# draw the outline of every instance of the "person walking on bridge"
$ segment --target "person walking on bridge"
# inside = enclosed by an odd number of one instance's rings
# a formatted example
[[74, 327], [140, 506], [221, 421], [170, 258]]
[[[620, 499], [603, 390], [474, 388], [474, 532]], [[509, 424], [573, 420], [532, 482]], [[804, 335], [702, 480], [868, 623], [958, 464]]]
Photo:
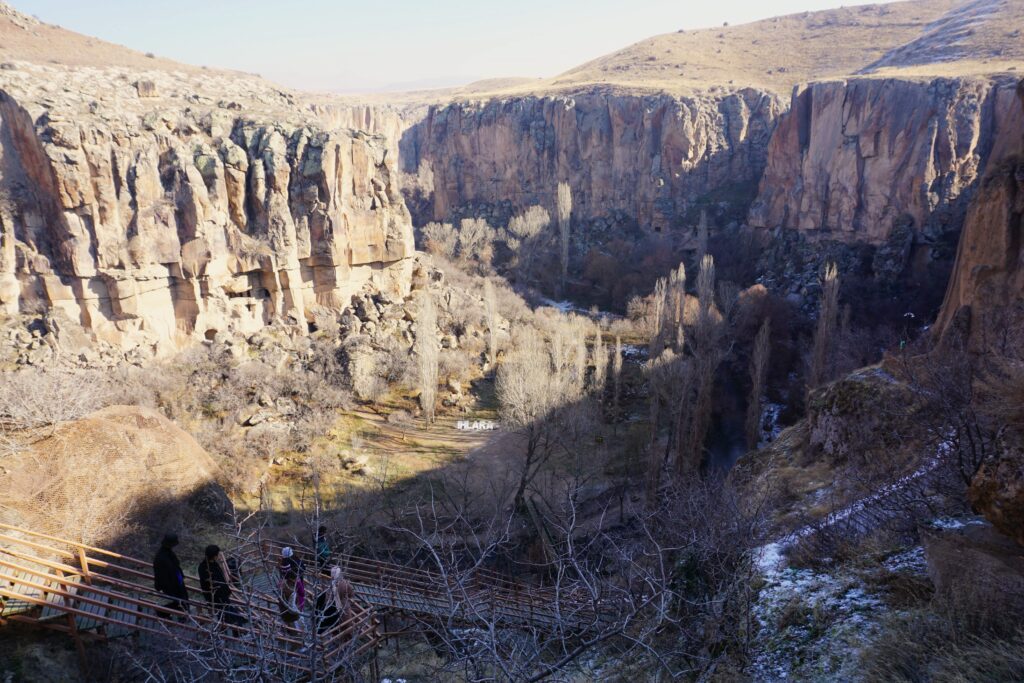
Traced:
[[234, 625], [243, 624], [245, 620], [231, 603], [234, 582], [227, 562], [219, 547], [211, 544], [206, 547], [204, 560], [200, 562], [198, 569], [199, 578], [204, 597], [213, 610], [215, 616], [223, 622]]
[[344, 578], [343, 572], [340, 566], [333, 566], [331, 570], [331, 580], [326, 589], [317, 599], [317, 612], [320, 616], [318, 627], [318, 633], [324, 633], [337, 625], [346, 623], [352, 616], [352, 602], [354, 592], [351, 583]]
[[[179, 560], [173, 549], [179, 542], [177, 534], [173, 533], [166, 533], [153, 560], [154, 584], [155, 590], [172, 599], [165, 606], [170, 609], [186, 613], [190, 612], [188, 592]], [[169, 618], [170, 614], [166, 612], [159, 612], [158, 617]]]

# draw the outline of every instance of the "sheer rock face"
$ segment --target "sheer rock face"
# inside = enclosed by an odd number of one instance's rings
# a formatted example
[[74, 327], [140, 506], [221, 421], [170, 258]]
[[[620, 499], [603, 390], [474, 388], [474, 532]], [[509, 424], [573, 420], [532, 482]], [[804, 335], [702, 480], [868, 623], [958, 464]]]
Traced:
[[991, 343], [996, 343], [1022, 321], [1021, 304], [1024, 300], [1024, 277], [1022, 243], [1024, 207], [1024, 80], [1017, 87], [1017, 102], [993, 153], [993, 161], [968, 214], [958, 249], [956, 262], [947, 293], [935, 327], [937, 334], [944, 335], [954, 330], [967, 336], [972, 347], [979, 350]]
[[[535, 203], [554, 210], [556, 183], [566, 181], [572, 186], [576, 222], [614, 215], [647, 229], [692, 228], [694, 206], [727, 206], [754, 228], [788, 228], [834, 240], [881, 245], [897, 226], [910, 224], [919, 244], [958, 232], [978, 179], [1015, 118], [1013, 86], [1003, 79], [978, 78], [915, 80], [867, 78], [814, 83], [796, 88], [789, 103], [768, 91], [747, 89], [682, 97], [594, 93], [573, 96], [523, 97], [454, 103], [406, 112], [400, 150], [405, 173], [431, 172], [432, 185], [418, 221], [445, 220], [475, 207], [510, 201], [515, 212]], [[359, 111], [354, 116], [398, 132], [393, 110]]]
[[795, 90], [790, 111], [782, 118], [769, 146], [767, 167], [748, 221], [753, 227], [781, 227], [822, 233], [833, 239], [880, 244], [888, 238], [894, 226], [909, 221], [925, 242], [959, 229], [967, 201], [997, 139], [1003, 135], [1013, 111], [1013, 88], [984, 79], [916, 81], [866, 79], [817, 83]]
[[568, 182], [572, 190], [574, 221], [585, 221], [617, 214], [657, 231], [678, 225], [691, 204], [711, 193], [752, 195], [765, 164], [768, 141], [784, 103], [777, 97], [759, 90], [746, 89], [727, 94], [696, 95], [689, 97], [618, 95], [595, 92], [572, 97], [556, 96], [495, 99], [482, 103], [460, 102], [420, 111], [401, 139], [402, 169], [411, 174], [426, 169], [432, 174], [432, 192], [425, 213], [417, 221], [444, 220], [465, 206], [509, 202], [518, 210], [536, 204], [555, 212], [557, 183]]
[[197, 78], [168, 73], [150, 74], [141, 88], [138, 74], [96, 69], [67, 70], [23, 64], [0, 79], [0, 257], [0, 305], [7, 314], [36, 309], [61, 309], [97, 338], [126, 348], [144, 346], [160, 353], [223, 331], [249, 333], [269, 323], [291, 324], [304, 331], [317, 305], [340, 311], [367, 280], [401, 295], [408, 291], [414, 247], [410, 219], [397, 186], [397, 175], [383, 139], [328, 125], [293, 104], [291, 97], [255, 79]]

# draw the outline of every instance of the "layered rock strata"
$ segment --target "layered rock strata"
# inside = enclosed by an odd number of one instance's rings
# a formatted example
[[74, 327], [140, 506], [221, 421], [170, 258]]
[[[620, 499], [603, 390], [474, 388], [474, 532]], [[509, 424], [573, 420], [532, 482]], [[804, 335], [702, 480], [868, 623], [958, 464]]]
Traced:
[[748, 221], [752, 227], [789, 228], [825, 235], [832, 239], [880, 244], [888, 239], [896, 225], [909, 225], [925, 240], [935, 240], [948, 231], [958, 231], [973, 189], [993, 151], [1014, 125], [1015, 99], [1011, 82], [985, 79], [938, 79], [927, 82], [879, 78], [817, 83], [795, 89], [789, 111], [781, 119], [768, 147], [768, 162]]
[[160, 352], [225, 331], [248, 333], [270, 323], [285, 323], [304, 331], [317, 306], [340, 312], [366, 281], [399, 295], [408, 292], [414, 248], [410, 218], [398, 188], [395, 161], [384, 139], [330, 124], [283, 92], [257, 79], [212, 74], [205, 78], [165, 72], [139, 73], [116, 69], [65, 69], [16, 62], [0, 73], [0, 305], [7, 314], [58, 308], [98, 340], [125, 347], [142, 346]]

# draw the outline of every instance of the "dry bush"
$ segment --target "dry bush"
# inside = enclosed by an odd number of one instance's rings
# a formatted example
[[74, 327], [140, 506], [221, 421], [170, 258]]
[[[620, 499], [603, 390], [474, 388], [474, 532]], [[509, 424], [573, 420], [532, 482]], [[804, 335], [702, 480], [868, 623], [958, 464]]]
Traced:
[[964, 619], [927, 608], [922, 608], [894, 616], [883, 625], [880, 635], [860, 653], [860, 664], [865, 680], [899, 683], [962, 683], [966, 681], [985, 681], [991, 683], [1013, 683], [1024, 680], [1024, 631], [1019, 630], [1006, 632], [974, 631], [962, 627]]
[[458, 235], [451, 224], [435, 223], [428, 223], [422, 230], [425, 242], [424, 248], [430, 253], [450, 260], [455, 257], [458, 244]]
[[78, 418], [109, 404], [112, 394], [110, 383], [104, 373], [89, 371], [70, 371], [32, 368], [3, 374], [0, 384], [0, 425], [9, 430], [35, 429]]

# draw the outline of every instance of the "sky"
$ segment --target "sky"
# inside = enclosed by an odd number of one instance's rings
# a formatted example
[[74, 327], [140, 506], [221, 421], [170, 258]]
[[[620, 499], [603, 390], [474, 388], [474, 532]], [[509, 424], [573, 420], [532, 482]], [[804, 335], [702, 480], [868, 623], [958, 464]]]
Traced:
[[52, 24], [181, 62], [253, 72], [279, 83], [301, 89], [343, 92], [401, 90], [459, 85], [486, 78], [517, 76], [548, 77], [653, 35], [686, 29], [742, 23], [772, 16], [838, 7], [844, 0], [422, 0], [180, 0], [171, 2], [148, 0], [10, 0], [17, 9]]

